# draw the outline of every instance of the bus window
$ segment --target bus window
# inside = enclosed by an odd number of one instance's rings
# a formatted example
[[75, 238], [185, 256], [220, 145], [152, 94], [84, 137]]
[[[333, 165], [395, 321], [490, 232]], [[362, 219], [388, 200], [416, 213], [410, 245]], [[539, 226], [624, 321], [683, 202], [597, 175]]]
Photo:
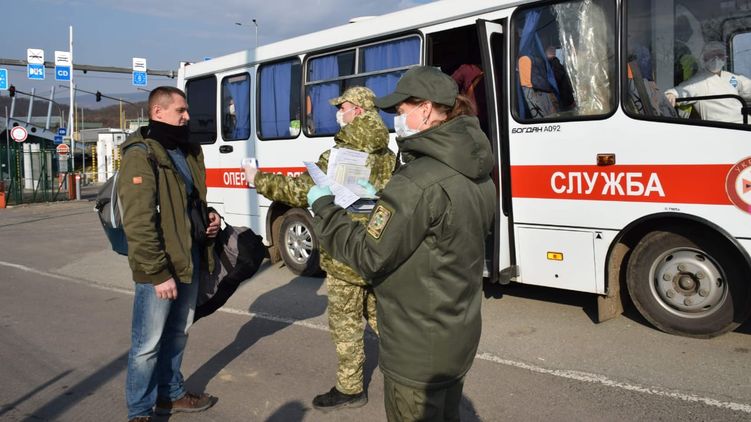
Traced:
[[[360, 72], [364, 73], [377, 72], [379, 73], [364, 77], [364, 85], [372, 90], [376, 96], [385, 96], [392, 92], [407, 67], [420, 63], [420, 39], [416, 37], [411, 37], [363, 47], [361, 51]], [[388, 127], [393, 131], [393, 115], [380, 110], [381, 116]]]
[[[679, 122], [689, 121], [698, 124], [743, 124], [742, 99], [751, 100], [751, 64], [748, 49], [751, 45], [747, 34], [751, 28], [751, 19], [746, 11], [736, 6], [736, 2], [709, 2], [702, 0], [631, 0], [626, 3], [626, 62], [623, 67], [627, 84], [624, 88], [624, 110], [633, 117], [670, 119]], [[718, 95], [722, 98], [701, 98]]]
[[222, 138], [227, 141], [242, 140], [247, 140], [250, 135], [250, 78], [248, 72], [244, 74], [226, 77], [222, 81], [222, 101], [221, 108], [222, 112], [221, 116]]
[[731, 41], [732, 43], [732, 55], [731, 59], [732, 67], [732, 71], [737, 74], [751, 76], [751, 32], [745, 32], [734, 35]]
[[557, 120], [610, 114], [614, 110], [615, 98], [615, 67], [616, 51], [614, 31], [615, 19], [615, 3], [611, 0], [579, 0], [555, 3], [539, 7], [524, 9], [516, 12], [512, 20], [512, 60], [514, 67], [514, 97], [512, 104], [514, 117], [522, 121]]
[[192, 79], [186, 82], [185, 89], [189, 111], [190, 119], [189, 121], [190, 141], [203, 144], [211, 144], [215, 142], [217, 135], [216, 112], [216, 95], [217, 89], [215, 76], [210, 76], [202, 78]]
[[301, 66], [298, 59], [259, 66], [258, 74], [258, 120], [258, 131], [260, 140], [281, 139], [287, 139], [297, 137], [300, 132], [300, 100]]
[[[306, 124], [307, 134], [319, 136], [332, 135], [340, 129], [335, 118], [336, 108], [327, 101], [338, 96], [346, 89], [353, 86], [365, 86], [373, 90], [376, 96], [382, 96], [392, 92], [398, 80], [407, 68], [420, 63], [420, 39], [414, 35], [403, 38], [362, 46], [321, 56], [310, 57], [307, 62], [306, 101]], [[381, 112], [385, 122], [392, 129], [392, 115]]]
[[355, 50], [350, 50], [314, 58], [309, 60], [307, 68], [308, 82], [316, 82], [307, 86], [306, 93], [306, 109], [308, 134], [323, 135], [330, 135], [336, 133], [339, 128], [335, 117], [336, 109], [328, 103], [329, 99], [339, 96], [342, 89], [343, 78], [354, 74], [355, 64]]

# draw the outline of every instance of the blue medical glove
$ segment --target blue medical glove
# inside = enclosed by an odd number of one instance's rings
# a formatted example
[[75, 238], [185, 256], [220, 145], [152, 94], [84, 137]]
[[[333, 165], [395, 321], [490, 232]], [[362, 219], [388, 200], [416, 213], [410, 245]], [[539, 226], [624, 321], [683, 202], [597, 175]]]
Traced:
[[318, 199], [323, 196], [327, 196], [332, 195], [331, 189], [327, 186], [314, 185], [307, 193], [307, 198], [309, 206], [312, 206], [314, 202]]
[[359, 179], [358, 178], [357, 183], [365, 189], [370, 195], [375, 196], [376, 196], [377, 191], [376, 189], [368, 180], [364, 179]]

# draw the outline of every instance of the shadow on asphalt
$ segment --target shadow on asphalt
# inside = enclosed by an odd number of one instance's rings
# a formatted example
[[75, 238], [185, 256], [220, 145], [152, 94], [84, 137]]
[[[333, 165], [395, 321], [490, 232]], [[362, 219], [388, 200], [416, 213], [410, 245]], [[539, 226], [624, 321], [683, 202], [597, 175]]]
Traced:
[[[270, 336], [292, 324], [289, 322], [254, 316], [239, 329], [234, 340], [201, 366], [185, 381], [194, 391], [205, 391], [207, 385], [223, 369], [257, 342], [265, 337]], [[323, 279], [296, 277], [287, 284], [261, 295], [250, 305], [249, 311], [258, 314], [266, 314], [269, 309], [293, 309], [297, 312], [289, 319], [300, 320], [310, 319], [322, 315], [326, 308], [327, 300], [326, 296], [317, 294]], [[292, 301], [299, 301], [302, 297], [306, 305], [302, 306], [292, 304], [280, 307], [280, 305]]]

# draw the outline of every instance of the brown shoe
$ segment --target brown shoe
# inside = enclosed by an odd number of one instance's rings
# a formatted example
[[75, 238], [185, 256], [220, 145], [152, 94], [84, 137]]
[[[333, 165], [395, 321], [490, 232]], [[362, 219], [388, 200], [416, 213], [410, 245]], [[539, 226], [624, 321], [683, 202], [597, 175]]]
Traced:
[[153, 419], [149, 416], [140, 416], [138, 417], [130, 418], [128, 422], [151, 422], [152, 420]]
[[159, 415], [167, 415], [182, 412], [199, 412], [207, 409], [214, 405], [217, 400], [216, 398], [206, 393], [199, 394], [187, 393], [181, 398], [174, 401], [168, 401], [170, 399], [158, 398], [156, 404], [155, 413]]

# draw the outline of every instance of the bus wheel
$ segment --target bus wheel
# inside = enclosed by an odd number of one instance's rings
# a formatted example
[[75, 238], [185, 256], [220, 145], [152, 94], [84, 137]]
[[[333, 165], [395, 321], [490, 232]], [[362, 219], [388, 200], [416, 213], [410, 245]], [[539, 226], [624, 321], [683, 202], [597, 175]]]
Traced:
[[701, 338], [713, 337], [732, 330], [739, 326], [749, 314], [749, 287], [743, 275], [747, 266], [738, 252], [718, 236], [709, 236], [703, 233], [685, 231], [654, 231], [646, 235], [635, 247], [628, 262], [627, 273], [627, 283], [630, 296], [638, 310], [651, 324], [668, 333]]
[[311, 217], [305, 211], [298, 209], [291, 209], [284, 214], [280, 229], [280, 237], [278, 246], [282, 259], [287, 267], [294, 273], [298, 275], [308, 276], [316, 274], [320, 271], [318, 264], [318, 242], [313, 233]]

